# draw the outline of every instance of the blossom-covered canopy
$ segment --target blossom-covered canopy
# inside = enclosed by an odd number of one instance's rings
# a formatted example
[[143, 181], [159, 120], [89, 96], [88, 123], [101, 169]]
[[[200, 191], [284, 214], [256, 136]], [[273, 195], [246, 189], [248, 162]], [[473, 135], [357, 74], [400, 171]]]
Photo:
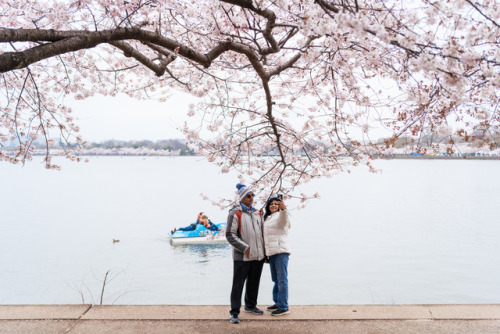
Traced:
[[[3, 0], [0, 14], [0, 143], [0, 159], [16, 163], [32, 157], [34, 139], [46, 142], [46, 167], [51, 168], [50, 150], [55, 138], [62, 138], [70, 159], [79, 159], [75, 143], [81, 143], [78, 126], [64, 102], [65, 95], [83, 99], [99, 94], [114, 96], [121, 92], [135, 98], [157, 98], [166, 100], [174, 88], [189, 91], [202, 102], [192, 105], [189, 115], [202, 114], [203, 128], [212, 134], [200, 137], [198, 128], [185, 127], [187, 138], [197, 150], [219, 165], [224, 173], [235, 168], [245, 180], [269, 191], [285, 191], [313, 178], [332, 175], [360, 162], [367, 162], [374, 149], [382, 153], [402, 134], [418, 137], [427, 132], [448, 136], [451, 151], [456, 138], [494, 146], [499, 124], [498, 108], [500, 79], [500, 9], [498, 1], [359, 0], [113, 0]], [[372, 131], [382, 129], [390, 134], [383, 145], [375, 145]], [[8, 150], [4, 144], [17, 141], [17, 150]]]

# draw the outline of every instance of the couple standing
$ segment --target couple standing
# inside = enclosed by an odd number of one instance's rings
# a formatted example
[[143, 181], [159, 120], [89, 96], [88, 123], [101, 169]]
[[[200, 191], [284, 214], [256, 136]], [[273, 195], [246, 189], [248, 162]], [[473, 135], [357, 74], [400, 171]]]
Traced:
[[235, 324], [239, 323], [238, 315], [240, 311], [243, 288], [246, 280], [245, 303], [244, 311], [260, 315], [264, 312], [257, 307], [258, 290], [262, 271], [265, 260], [269, 260], [272, 279], [274, 283], [273, 292], [274, 305], [268, 308], [273, 316], [289, 314], [288, 299], [288, 290], [287, 267], [290, 253], [287, 240], [287, 235], [290, 223], [286, 207], [282, 199], [274, 197], [267, 201], [263, 217], [253, 206], [255, 193], [251, 189], [242, 184], [237, 184], [239, 204], [230, 210], [227, 223], [226, 238], [233, 248], [233, 279], [231, 295], [231, 323]]

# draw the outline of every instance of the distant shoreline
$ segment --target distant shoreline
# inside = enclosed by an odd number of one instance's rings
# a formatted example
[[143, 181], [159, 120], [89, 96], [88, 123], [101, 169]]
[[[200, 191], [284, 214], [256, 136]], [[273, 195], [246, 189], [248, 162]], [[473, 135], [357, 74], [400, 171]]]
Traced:
[[420, 155], [397, 155], [393, 156], [374, 156], [373, 159], [382, 160], [404, 159], [405, 160], [409, 159], [416, 160], [500, 160], [500, 156], [442, 156]]
[[[500, 160], [500, 155], [482, 156], [474, 156], [470, 155], [464, 156], [432, 155], [393, 155], [381, 156], [377, 155], [372, 157], [372, 160], [446, 160]], [[118, 153], [102, 154], [80, 152], [77, 157], [104, 157], [108, 156], [115, 157], [125, 157], [129, 156], [138, 157], [201, 157], [203, 156], [192, 154], [181, 155], [179, 154], [165, 154], [152, 152], [138, 153]], [[44, 153], [33, 152], [33, 156], [43, 156], [46, 154]], [[55, 157], [58, 156], [64, 156], [64, 154], [56, 154], [50, 154]], [[343, 156], [344, 158], [348, 158], [350, 156]]]

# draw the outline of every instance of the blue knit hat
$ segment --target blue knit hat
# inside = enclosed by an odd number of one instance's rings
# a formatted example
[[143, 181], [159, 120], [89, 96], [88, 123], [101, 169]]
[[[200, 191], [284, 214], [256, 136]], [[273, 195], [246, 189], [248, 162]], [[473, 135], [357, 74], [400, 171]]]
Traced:
[[253, 193], [253, 190], [250, 188], [244, 185], [245, 184], [238, 183], [236, 186], [236, 187], [238, 190], [237, 192], [239, 197], [240, 203], [248, 193]]

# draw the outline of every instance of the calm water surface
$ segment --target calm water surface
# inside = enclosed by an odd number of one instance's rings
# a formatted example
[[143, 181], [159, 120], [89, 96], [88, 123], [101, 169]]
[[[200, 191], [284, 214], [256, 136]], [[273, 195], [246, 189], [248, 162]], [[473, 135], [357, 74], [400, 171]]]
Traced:
[[[209, 246], [170, 246], [167, 234], [172, 227], [188, 225], [200, 211], [204, 211], [216, 222], [225, 221], [227, 213], [200, 199], [199, 193], [204, 192], [215, 198], [233, 194], [237, 180], [235, 175], [219, 173], [216, 168], [198, 157], [97, 157], [87, 164], [63, 161], [63, 171], [46, 171], [38, 159], [24, 167], [0, 164], [0, 213], [0, 304], [99, 303], [103, 279], [109, 270], [103, 303], [111, 304], [228, 304], [232, 273], [231, 251], [229, 245]], [[313, 182], [299, 190], [311, 193], [318, 191], [323, 196], [304, 209], [291, 211], [292, 227], [290, 234], [292, 250], [289, 267], [290, 304], [500, 303], [500, 222], [498, 204], [500, 197], [499, 161], [409, 160], [375, 161], [375, 166], [383, 169], [383, 174], [372, 174], [361, 168], [329, 179]], [[266, 264], [262, 277], [259, 304], [271, 304], [272, 281]]]

